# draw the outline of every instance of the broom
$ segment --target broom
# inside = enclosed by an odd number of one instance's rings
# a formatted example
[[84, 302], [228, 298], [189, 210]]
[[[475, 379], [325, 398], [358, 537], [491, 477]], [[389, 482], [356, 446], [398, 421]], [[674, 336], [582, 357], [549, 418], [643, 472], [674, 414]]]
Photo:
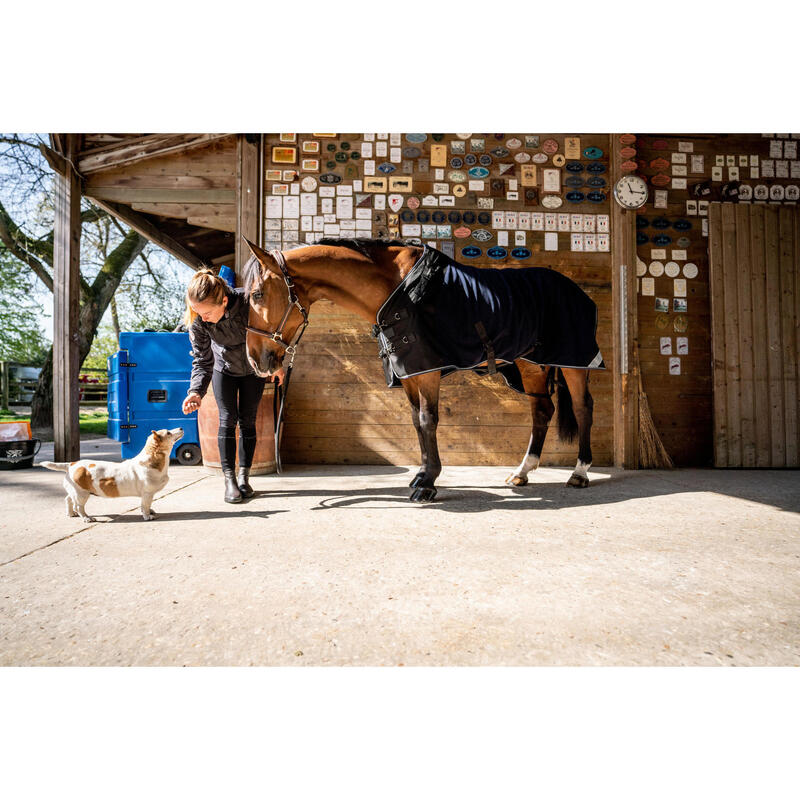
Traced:
[[664, 447], [655, 427], [650, 411], [646, 393], [644, 392], [639, 364], [637, 347], [635, 357], [638, 382], [639, 430], [638, 448], [639, 452], [639, 467], [647, 469], [674, 469], [674, 463]]

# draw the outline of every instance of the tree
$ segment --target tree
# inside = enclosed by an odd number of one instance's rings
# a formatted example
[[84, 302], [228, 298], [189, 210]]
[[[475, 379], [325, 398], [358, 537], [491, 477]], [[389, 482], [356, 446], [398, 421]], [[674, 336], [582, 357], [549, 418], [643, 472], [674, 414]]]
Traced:
[[3, 334], [0, 340], [0, 359], [38, 366], [42, 366], [48, 354], [50, 343], [45, 337], [38, 320], [43, 315], [43, 308], [32, 295], [32, 281], [29, 275], [20, 271], [16, 260], [0, 244], [0, 328]]
[[[53, 175], [42, 154], [41, 146], [46, 144], [45, 136], [12, 134], [0, 136], [0, 239], [8, 255], [15, 258], [20, 272], [27, 268], [49, 292], [53, 291]], [[89, 353], [99, 325], [129, 267], [139, 258], [144, 257], [144, 270], [157, 279], [150, 267], [146, 250], [147, 240], [136, 232], [125, 228], [115, 219], [83, 198], [81, 205], [82, 236], [81, 241], [79, 337], [79, 357], [81, 364]], [[50, 347], [32, 402], [32, 427], [40, 431], [47, 431], [53, 428], [52, 351]]]

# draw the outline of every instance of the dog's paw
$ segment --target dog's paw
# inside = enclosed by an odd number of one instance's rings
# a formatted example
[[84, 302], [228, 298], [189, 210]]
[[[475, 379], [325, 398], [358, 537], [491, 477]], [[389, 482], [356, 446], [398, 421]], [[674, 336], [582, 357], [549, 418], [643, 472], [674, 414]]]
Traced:
[[90, 523], [94, 523], [97, 521], [96, 518], [90, 516], [82, 515], [81, 518], [83, 522]]
[[146, 521], [150, 521], [155, 520], [156, 516], [155, 512], [151, 511], [148, 515], [143, 513], [143, 520]]

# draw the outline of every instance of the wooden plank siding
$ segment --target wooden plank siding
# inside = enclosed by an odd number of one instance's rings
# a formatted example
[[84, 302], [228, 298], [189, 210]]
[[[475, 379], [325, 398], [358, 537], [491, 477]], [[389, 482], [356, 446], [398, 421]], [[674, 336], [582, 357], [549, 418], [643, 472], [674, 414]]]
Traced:
[[84, 194], [101, 202], [127, 206], [136, 212], [183, 220], [190, 224], [222, 231], [235, 232], [237, 212], [237, 136], [229, 136], [184, 150], [161, 154], [92, 172], [85, 177]]
[[798, 432], [798, 303], [800, 264], [798, 239], [800, 212], [797, 208], [757, 205], [712, 204], [709, 215], [712, 326], [713, 324], [714, 419], [715, 465], [722, 467], [800, 467]]
[[229, 134], [147, 134], [138, 136], [134, 135], [101, 146], [93, 146], [90, 152], [84, 152], [79, 156], [77, 166], [79, 173], [85, 175], [115, 167], [131, 164], [169, 155], [175, 156], [229, 136]]
[[[404, 390], [387, 388], [376, 342], [370, 337], [368, 323], [327, 303], [317, 303], [311, 309], [309, 326], [298, 351], [287, 406], [281, 458], [287, 463], [419, 464], [419, 445]], [[482, 377], [464, 371], [445, 378], [440, 392], [438, 441], [443, 465], [498, 465], [515, 467], [525, 455], [531, 432], [530, 399], [511, 391], [500, 376]], [[525, 245], [532, 254], [521, 263], [510, 257], [495, 262], [484, 253], [469, 263], [481, 267], [549, 267], [577, 282], [598, 305], [598, 341], [608, 369], [591, 373], [590, 389], [594, 398], [593, 464], [613, 465], [614, 424], [612, 290], [612, 252], [571, 252], [569, 234], [561, 231], [558, 251], [544, 251], [543, 233], [527, 232]], [[543, 465], [575, 465], [578, 443], [566, 444], [559, 441], [554, 421], [544, 446]], [[420, 198], [433, 193], [434, 171], [414, 163], [406, 174], [398, 162], [396, 175], [412, 174], [415, 194]], [[603, 190], [608, 196], [602, 203], [563, 204], [558, 213], [609, 214], [611, 201], [609, 185]], [[545, 211], [543, 207], [524, 205], [522, 191], [517, 201], [495, 194], [493, 209], [512, 211]], [[609, 134], [582, 134], [580, 148], [597, 147], [610, 159]], [[272, 147], [282, 145], [276, 134], [266, 134], [266, 168], [277, 166], [270, 162]], [[359, 149], [361, 134], [337, 134], [335, 144], [347, 140], [353, 150]], [[478, 211], [475, 199], [458, 198], [455, 209]], [[330, 159], [330, 139], [321, 140], [320, 162]], [[455, 239], [457, 259], [461, 248], [472, 241]], [[502, 178], [520, 178], [517, 167]], [[439, 142], [450, 149], [451, 133]], [[298, 146], [312, 135], [298, 134]], [[553, 134], [563, 147], [565, 135]], [[272, 180], [267, 182], [267, 194], [273, 194]], [[487, 135], [486, 151], [494, 146]], [[379, 223], [371, 233], [378, 236]], [[541, 142], [550, 135], [541, 133]]]

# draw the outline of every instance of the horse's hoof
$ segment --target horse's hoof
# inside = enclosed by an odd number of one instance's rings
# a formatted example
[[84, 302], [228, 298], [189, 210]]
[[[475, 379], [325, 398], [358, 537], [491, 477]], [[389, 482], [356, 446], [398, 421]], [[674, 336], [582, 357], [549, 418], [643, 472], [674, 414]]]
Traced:
[[589, 486], [589, 481], [588, 477], [580, 475], [573, 474], [568, 481], [566, 485], [569, 487], [580, 488], [585, 488]]
[[416, 488], [420, 486], [424, 478], [424, 474], [419, 472], [414, 478], [409, 485], [410, 488]]
[[437, 491], [435, 487], [419, 487], [412, 492], [409, 499], [413, 502], [425, 503], [430, 502], [436, 497]]
[[527, 476], [523, 476], [515, 474], [511, 474], [506, 480], [505, 483], [509, 485], [518, 486], [524, 486], [528, 484], [528, 480]]

